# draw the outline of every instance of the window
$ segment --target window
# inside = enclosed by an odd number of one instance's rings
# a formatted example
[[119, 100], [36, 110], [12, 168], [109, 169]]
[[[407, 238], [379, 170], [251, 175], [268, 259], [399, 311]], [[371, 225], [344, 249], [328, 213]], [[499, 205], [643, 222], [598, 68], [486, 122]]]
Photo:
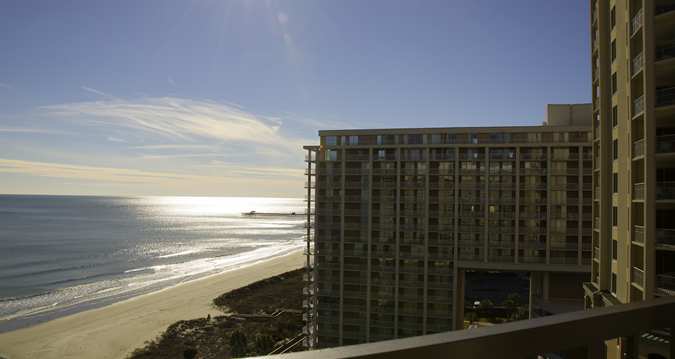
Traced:
[[616, 58], [617, 53], [616, 46], [616, 42], [614, 39], [611, 44], [611, 57], [612, 63]]
[[337, 159], [338, 151], [336, 150], [329, 150], [325, 151], [325, 160], [328, 161], [336, 161]]
[[616, 240], [612, 240], [612, 259], [617, 260], [618, 256], [617, 254], [618, 248], [618, 241]]
[[618, 224], [618, 208], [616, 207], [612, 207], [612, 224], [613, 226], [617, 226]]
[[612, 273], [611, 291], [612, 293], [616, 294], [617, 286], [617, 275], [614, 273]]
[[384, 149], [381, 149], [377, 150], [377, 159], [382, 160], [384, 160], [386, 157], [386, 151]]
[[613, 173], [613, 193], [618, 193], [618, 173]]
[[612, 80], [611, 84], [612, 88], [611, 87], [612, 93], [612, 94], [616, 93], [617, 89], [617, 75], [618, 74], [614, 73], [612, 75]]
[[613, 139], [612, 155], [614, 160], [618, 159], [618, 141], [616, 138], [614, 141]]
[[614, 29], [614, 28], [616, 24], [616, 14], [615, 7], [612, 7], [610, 11], [610, 29]]
[[420, 134], [408, 134], [410, 135], [406, 135], [406, 144], [412, 145], [423, 144], [424, 140], [424, 135]]
[[616, 127], [618, 124], [618, 108], [617, 106], [613, 106], [612, 113], [612, 121], [613, 127]]
[[325, 139], [325, 145], [330, 146], [338, 145], [337, 144], [337, 136], [326, 136]]

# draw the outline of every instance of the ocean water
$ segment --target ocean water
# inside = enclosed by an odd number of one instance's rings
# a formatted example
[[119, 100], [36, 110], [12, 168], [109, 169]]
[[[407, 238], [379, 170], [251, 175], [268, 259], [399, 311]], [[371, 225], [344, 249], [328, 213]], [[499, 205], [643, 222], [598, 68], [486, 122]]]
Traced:
[[[284, 254], [302, 247], [303, 223], [303, 201], [299, 199], [200, 197], [134, 197], [20, 196], [0, 195], [0, 332], [13, 329], [164, 288], [183, 282]], [[252, 210], [260, 212], [298, 213], [294, 216], [244, 216], [240, 213]]]

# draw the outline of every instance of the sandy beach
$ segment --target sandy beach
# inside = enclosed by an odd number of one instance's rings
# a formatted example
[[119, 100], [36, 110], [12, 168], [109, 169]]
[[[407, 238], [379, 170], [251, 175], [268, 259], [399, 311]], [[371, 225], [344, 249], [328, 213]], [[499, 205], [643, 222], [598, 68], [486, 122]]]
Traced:
[[303, 252], [298, 251], [287, 255], [260, 262], [238, 269], [196, 280], [103, 307], [60, 318], [30, 327], [0, 334], [0, 355], [10, 359], [27, 358], [124, 358], [132, 351], [163, 332], [167, 326], [177, 321], [220, 314], [212, 305], [212, 300], [219, 295], [250, 283], [301, 267], [304, 260]]

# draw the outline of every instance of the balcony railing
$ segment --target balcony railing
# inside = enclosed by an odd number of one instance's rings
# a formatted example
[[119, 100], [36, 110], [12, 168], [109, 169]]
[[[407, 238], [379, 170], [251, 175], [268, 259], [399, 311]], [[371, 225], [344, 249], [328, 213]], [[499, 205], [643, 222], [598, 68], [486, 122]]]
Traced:
[[643, 9], [640, 9], [631, 20], [631, 32], [633, 35], [642, 27], [643, 21]]
[[634, 225], [633, 228], [633, 232], [632, 241], [639, 243], [644, 243], [644, 227], [642, 226]]
[[632, 61], [632, 75], [635, 75], [641, 71], [643, 67], [644, 62], [644, 58], [642, 53], [639, 53]]
[[640, 139], [633, 142], [633, 152], [632, 157], [634, 158], [645, 155], [644, 154], [644, 139]]
[[668, 87], [666, 88], [660, 88], [656, 90], [656, 107], [668, 106], [675, 104], [675, 87]]
[[656, 240], [657, 244], [664, 245], [675, 246], [675, 229], [673, 229], [657, 228], [656, 233]]
[[662, 5], [657, 5], [655, 8], [655, 15], [659, 15], [675, 10], [675, 5], [671, 4], [666, 4]]
[[666, 59], [675, 57], [675, 42], [666, 45], [660, 46], [659, 45], [656, 49], [655, 57], [656, 61], [660, 61]]
[[632, 282], [638, 285], [643, 288], [644, 288], [644, 273], [641, 269], [636, 267], [632, 267], [631, 269], [632, 277]]
[[643, 113], [644, 109], [644, 96], [641, 96], [633, 100], [632, 114], [633, 118]]
[[656, 195], [656, 200], [675, 200], [675, 182], [657, 182]]
[[657, 141], [656, 152], [659, 153], [670, 153], [675, 152], [675, 135], [664, 135], [660, 136], [657, 136]]
[[643, 200], [644, 198], [644, 183], [634, 183], [633, 186], [633, 191], [632, 198], [635, 200]]
[[[350, 358], [388, 359], [411, 358], [444, 358], [448, 357], [469, 359], [484, 358], [518, 359], [528, 357], [536, 357], [537, 354], [558, 352], [574, 348], [586, 348], [587, 358], [602, 358], [603, 341], [619, 337], [632, 337], [636, 339], [643, 333], [656, 329], [672, 327], [675, 316], [675, 297], [665, 297], [656, 299], [538, 318], [467, 330], [453, 331], [407, 338], [287, 354], [279, 358], [294, 359], [320, 358], [325, 359]], [[666, 346], [670, 346], [670, 352], [674, 352], [675, 340], [671, 340]]]
[[675, 292], [675, 272], [669, 272], [671, 273], [657, 274], [656, 279], [656, 287], [663, 290], [664, 289], [671, 292]]

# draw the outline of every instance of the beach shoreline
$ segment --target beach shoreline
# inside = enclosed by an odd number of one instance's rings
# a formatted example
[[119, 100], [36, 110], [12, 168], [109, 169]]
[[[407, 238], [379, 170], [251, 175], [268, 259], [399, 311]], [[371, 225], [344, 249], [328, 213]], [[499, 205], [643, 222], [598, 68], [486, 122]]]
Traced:
[[250, 263], [241, 267], [179, 284], [175, 286], [128, 299], [106, 306], [81, 312], [31, 326], [0, 334], [0, 356], [10, 359], [31, 358], [86, 358], [91, 357], [111, 359], [124, 358], [134, 350], [163, 332], [167, 326], [177, 321], [223, 314], [212, 305], [213, 299], [224, 293], [260, 280], [299, 268], [303, 265], [304, 258], [302, 251], [298, 250], [284, 255]]

